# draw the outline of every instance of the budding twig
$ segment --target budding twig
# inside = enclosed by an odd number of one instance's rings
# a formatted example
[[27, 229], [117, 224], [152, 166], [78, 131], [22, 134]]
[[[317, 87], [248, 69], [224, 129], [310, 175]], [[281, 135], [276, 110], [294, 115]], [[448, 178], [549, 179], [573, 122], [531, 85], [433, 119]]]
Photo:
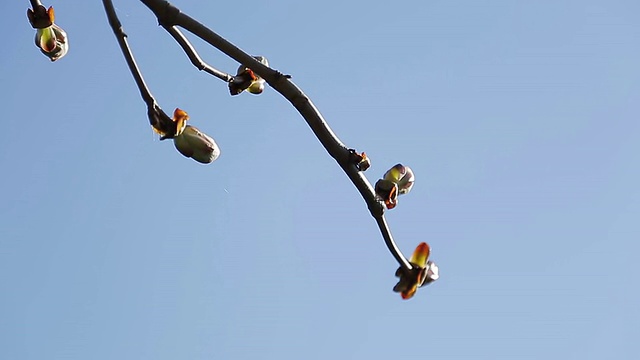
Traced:
[[[384, 215], [385, 205], [377, 198], [372, 185], [353, 162], [349, 149], [342, 143], [331, 129], [310, 99], [285, 75], [261, 63], [254, 58], [208, 28], [182, 12], [176, 7], [165, 0], [141, 0], [156, 16], [160, 25], [166, 28], [170, 27], [179, 26], [192, 33], [233, 59], [251, 69], [288, 100], [300, 113], [329, 154], [334, 158], [358, 190], [365, 201], [371, 214], [375, 219], [379, 227], [388, 249], [406, 273], [411, 273], [412, 266], [398, 248], [394, 241]], [[188, 50], [183, 47], [189, 56]]]
[[133, 76], [142, 97], [147, 106], [147, 112], [150, 123], [154, 128], [160, 130], [163, 134], [161, 140], [168, 138], [172, 138], [175, 134], [175, 123], [164, 112], [157, 103], [146, 84], [127, 41], [127, 37], [118, 18], [111, 0], [103, 0], [103, 4], [105, 9], [109, 23], [117, 39], [128, 66]]

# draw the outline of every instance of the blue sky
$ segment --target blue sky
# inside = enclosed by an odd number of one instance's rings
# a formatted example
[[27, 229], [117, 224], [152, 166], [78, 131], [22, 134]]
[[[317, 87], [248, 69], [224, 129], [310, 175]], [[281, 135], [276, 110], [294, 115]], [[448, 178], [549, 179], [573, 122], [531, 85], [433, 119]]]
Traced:
[[[159, 142], [147, 122], [145, 109], [98, 1], [55, 1], [57, 21], [71, 37], [68, 56], [52, 64], [33, 45], [34, 32], [26, 20], [27, 1], [2, 2], [5, 54], [0, 61], [5, 136], [0, 145], [0, 186], [4, 191], [0, 209], [0, 358], [5, 359], [344, 359], [603, 359], [633, 359], [639, 351], [637, 265], [640, 206], [640, 107], [640, 30], [638, 1], [479, 1], [318, 2], [280, 1], [252, 4], [175, 0], [174, 4], [248, 52], [267, 56], [272, 66], [286, 74], [310, 96], [342, 141], [370, 155], [373, 164], [367, 175], [372, 182], [398, 161], [414, 168], [416, 185], [387, 216], [394, 236], [407, 257], [420, 241], [429, 241], [442, 278], [405, 302], [392, 291], [396, 266], [359, 194], [289, 103], [269, 88], [260, 96], [229, 96], [225, 83], [196, 70], [141, 2], [114, 1], [148, 85], [165, 111], [180, 107], [191, 115], [191, 123], [216, 139], [223, 155], [206, 167], [180, 155], [169, 141]], [[194, 43], [209, 64], [232, 73], [238, 65], [194, 38]]]

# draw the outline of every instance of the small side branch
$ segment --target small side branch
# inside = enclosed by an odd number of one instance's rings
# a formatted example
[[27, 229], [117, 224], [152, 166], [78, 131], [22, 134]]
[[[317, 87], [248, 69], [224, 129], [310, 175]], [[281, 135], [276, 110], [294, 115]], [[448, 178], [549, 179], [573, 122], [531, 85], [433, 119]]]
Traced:
[[208, 73], [226, 82], [230, 82], [234, 77], [229, 74], [218, 70], [203, 61], [192, 45], [182, 32], [175, 26], [170, 26], [162, 25], [165, 29], [178, 43], [187, 55], [194, 66], [200, 70]]

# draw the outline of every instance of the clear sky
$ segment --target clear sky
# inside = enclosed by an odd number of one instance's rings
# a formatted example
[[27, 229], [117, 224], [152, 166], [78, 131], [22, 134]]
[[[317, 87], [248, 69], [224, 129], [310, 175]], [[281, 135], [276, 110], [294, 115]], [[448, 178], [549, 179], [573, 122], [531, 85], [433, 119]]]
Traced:
[[[226, 84], [196, 69], [141, 2], [114, 1], [137, 59], [155, 97], [168, 113], [178, 106], [190, 113], [191, 123], [215, 138], [223, 151], [217, 162], [204, 166], [181, 156], [170, 141], [159, 142], [147, 122], [146, 111], [98, 0], [54, 2], [58, 23], [69, 33], [71, 49], [66, 57], [53, 64], [35, 48], [24, 1], [1, 1], [3, 50], [0, 65], [4, 135], [0, 145], [0, 359], [310, 359], [635, 359], [640, 352], [638, 266], [640, 223], [640, 25], [638, 0], [500, 1], [281, 1], [255, 2], [175, 0], [174, 4], [251, 54], [267, 56], [273, 67], [289, 75], [310, 96], [342, 141], [370, 155], [373, 164], [367, 175], [372, 182], [398, 161], [414, 168], [416, 185], [387, 216], [393, 233], [407, 257], [420, 241], [429, 241], [442, 278], [405, 302], [392, 290], [396, 265], [359, 194], [291, 105], [271, 88], [261, 95], [229, 96]], [[228, 73], [238, 65], [200, 41], [194, 41], [204, 59]]]

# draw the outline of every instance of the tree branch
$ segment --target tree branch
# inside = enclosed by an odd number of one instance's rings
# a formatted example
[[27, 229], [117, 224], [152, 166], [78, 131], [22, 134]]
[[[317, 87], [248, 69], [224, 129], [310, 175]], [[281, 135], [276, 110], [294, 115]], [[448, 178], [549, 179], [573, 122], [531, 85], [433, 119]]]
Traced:
[[109, 23], [117, 39], [124, 57], [137, 85], [143, 99], [147, 105], [152, 105], [155, 101], [155, 100], [146, 84], [140, 71], [127, 41], [127, 35], [124, 31], [115, 11], [111, 0], [103, 0], [103, 4], [106, 12]]
[[218, 70], [203, 61], [187, 38], [184, 35], [176, 26], [163, 26], [168, 33], [175, 39], [185, 52], [191, 61], [193, 65], [201, 71], [204, 71], [226, 82], [230, 82], [233, 78], [233, 76], [227, 73]]
[[251, 56], [184, 13], [165, 0], [141, 0], [156, 16], [160, 25], [167, 27], [179, 26], [189, 31], [241, 64], [250, 68], [265, 80], [272, 87], [290, 101], [299, 112], [327, 151], [337, 162], [358, 190], [365, 201], [371, 214], [375, 219], [381, 231], [387, 247], [396, 260], [407, 274], [411, 272], [412, 266], [398, 248], [393, 239], [384, 215], [385, 206], [377, 197], [371, 184], [353, 161], [349, 149], [342, 143], [331, 129], [310, 99], [285, 75], [264, 65]]
[[374, 216], [374, 217], [382, 234], [382, 235], [389, 250], [396, 260], [407, 274], [408, 274], [413, 270], [413, 266], [409, 263], [400, 250], [397, 246], [390, 231], [389, 227], [384, 216]]
[[160, 108], [145, 82], [141, 72], [138, 67], [132, 52], [128, 44], [126, 35], [118, 18], [111, 0], [103, 0], [103, 4], [107, 15], [108, 21], [117, 39], [128, 66], [143, 99], [147, 106], [147, 114], [151, 125], [162, 134], [161, 140], [174, 137], [176, 131], [176, 125], [170, 117]]

